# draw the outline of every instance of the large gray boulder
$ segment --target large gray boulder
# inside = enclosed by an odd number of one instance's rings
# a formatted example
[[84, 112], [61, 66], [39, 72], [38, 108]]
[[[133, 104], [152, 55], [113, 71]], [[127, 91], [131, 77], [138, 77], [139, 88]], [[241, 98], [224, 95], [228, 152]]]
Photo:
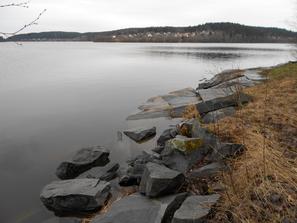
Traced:
[[103, 215], [97, 216], [91, 223], [170, 223], [172, 219], [174, 213], [180, 206], [185, 199], [187, 195], [186, 193], [178, 194], [170, 196], [163, 197], [158, 199], [150, 199], [137, 193], [125, 197], [118, 201], [113, 204], [108, 212]]
[[173, 218], [172, 223], [200, 223], [207, 222], [206, 219], [207, 217], [210, 213], [212, 207], [216, 204], [220, 197], [220, 195], [216, 194], [212, 195], [202, 196], [191, 196], [186, 199], [181, 206], [175, 213]]
[[156, 135], [156, 127], [149, 128], [141, 127], [140, 128], [136, 128], [130, 129], [124, 131], [124, 134], [136, 142], [139, 143], [146, 141], [152, 138]]
[[101, 146], [92, 146], [94, 147], [89, 147], [80, 149], [74, 156], [71, 161], [66, 161], [61, 163], [57, 169], [56, 172], [57, 177], [61, 179], [71, 179], [76, 177], [93, 167], [100, 166], [104, 166], [109, 162], [109, 158], [110, 151], [107, 149]]
[[104, 181], [100, 181], [96, 179], [74, 179], [72, 180], [56, 181], [44, 187], [40, 195], [40, 199], [47, 208], [52, 211], [58, 216], [73, 215], [77, 216], [78, 215], [89, 214], [97, 211], [104, 206], [108, 198], [111, 189], [110, 184]]
[[142, 177], [141, 180], [139, 189], [140, 193], [144, 194], [149, 197], [158, 197], [174, 193], [180, 189], [183, 184], [185, 180], [185, 176], [181, 173], [177, 171], [173, 170], [170, 169], [162, 165], [161, 165], [154, 163], [147, 163]]
[[178, 133], [177, 129], [175, 128], [170, 128], [165, 130], [164, 130], [162, 134], [160, 136], [157, 141], [157, 145], [160, 146], [165, 146], [166, 141], [170, 140], [171, 139], [175, 138]]

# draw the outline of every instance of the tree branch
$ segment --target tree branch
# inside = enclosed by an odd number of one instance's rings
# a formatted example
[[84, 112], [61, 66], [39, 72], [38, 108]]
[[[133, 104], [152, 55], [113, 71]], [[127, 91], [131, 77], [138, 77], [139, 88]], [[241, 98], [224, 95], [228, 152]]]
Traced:
[[18, 7], [29, 8], [29, 2], [31, 1], [27, 1], [27, 2], [16, 3], [12, 3], [1, 5], [0, 4], [0, 8], [9, 7]]
[[27, 24], [26, 24], [22, 27], [16, 31], [14, 32], [9, 33], [8, 31], [8, 33], [4, 32], [0, 32], [0, 35], [4, 36], [6, 38], [13, 36], [21, 32], [31, 26], [39, 24], [37, 23], [39, 19], [40, 21], [41, 16], [46, 12], [46, 9], [44, 9], [34, 20]]

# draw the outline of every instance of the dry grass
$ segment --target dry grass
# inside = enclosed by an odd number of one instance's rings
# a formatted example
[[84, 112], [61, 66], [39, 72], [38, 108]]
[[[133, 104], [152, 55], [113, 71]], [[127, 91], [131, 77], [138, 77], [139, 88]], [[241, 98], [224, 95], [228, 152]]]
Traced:
[[182, 115], [182, 118], [187, 120], [189, 119], [196, 118], [194, 119], [199, 118], [200, 118], [200, 115], [195, 105], [188, 105], [185, 109]]
[[[224, 141], [244, 144], [246, 148], [246, 153], [237, 159], [229, 162], [232, 167], [231, 173], [223, 173], [219, 179], [224, 185], [226, 190], [222, 195], [222, 201], [214, 218], [213, 222], [296, 222], [297, 216], [297, 63], [289, 63], [289, 64], [264, 72], [271, 79], [263, 84], [253, 87], [245, 89], [245, 92], [254, 97], [253, 101], [241, 109], [237, 111], [235, 117], [228, 117], [219, 121], [218, 123], [206, 126], [211, 130], [215, 130]], [[283, 221], [286, 219], [291, 221]]]

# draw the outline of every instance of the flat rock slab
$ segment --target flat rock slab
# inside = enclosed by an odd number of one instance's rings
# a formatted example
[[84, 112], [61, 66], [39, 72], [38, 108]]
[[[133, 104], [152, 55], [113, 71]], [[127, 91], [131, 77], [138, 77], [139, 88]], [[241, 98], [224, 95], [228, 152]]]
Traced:
[[227, 70], [215, 75], [214, 77], [209, 80], [204, 82], [204, 83], [199, 84], [198, 88], [196, 89], [205, 89], [213, 87], [222, 83], [236, 78], [241, 77], [244, 75], [243, 72], [243, 70], [235, 69], [237, 70]]
[[191, 196], [186, 199], [181, 206], [175, 213], [173, 218], [172, 223], [199, 223], [206, 222], [206, 219], [210, 212], [212, 207], [216, 204], [220, 197], [220, 195], [216, 194], [212, 195], [202, 196]]
[[71, 161], [66, 161], [61, 163], [57, 169], [56, 171], [56, 175], [61, 179], [71, 179], [76, 177], [93, 167], [100, 166], [104, 166], [109, 162], [109, 158], [110, 151], [104, 147], [100, 146], [92, 146], [94, 147], [89, 147], [80, 149], [74, 156]]
[[218, 109], [218, 110], [207, 113], [202, 119], [203, 123], [208, 124], [210, 123], [214, 123], [221, 119], [225, 117], [234, 115], [236, 110], [235, 109], [234, 107], [225, 107], [227, 108]]
[[108, 198], [111, 188], [109, 183], [102, 181], [98, 182], [98, 179], [76, 179], [72, 180], [55, 181], [44, 187], [40, 195], [40, 199], [47, 208], [52, 211], [59, 216], [72, 215], [78, 215], [89, 214], [97, 211], [104, 206], [106, 201]]
[[140, 128], [136, 128], [130, 129], [124, 131], [124, 134], [136, 142], [139, 143], [146, 141], [153, 138], [156, 134], [156, 127], [149, 128], [141, 127]]
[[147, 100], [147, 102], [142, 105], [138, 107], [141, 111], [131, 115], [126, 120], [133, 120], [144, 119], [164, 117], [171, 117], [172, 112], [176, 112], [184, 109], [187, 105], [192, 104], [196, 104], [201, 101], [195, 90], [191, 88], [182, 89], [168, 93], [170, 94], [153, 97]]
[[169, 169], [163, 165], [161, 165], [154, 163], [147, 163], [145, 167], [144, 172], [142, 176], [139, 189], [140, 193], [144, 194], [149, 197], [158, 197], [166, 195], [175, 193], [183, 184], [185, 180], [185, 176], [181, 173], [177, 171]]
[[106, 213], [104, 215], [98, 216], [91, 223], [170, 223], [172, 219], [174, 213], [180, 206], [185, 199], [188, 194], [178, 194], [157, 199], [150, 199], [137, 193], [128, 196], [123, 198], [112, 205], [110, 210]]
[[236, 94], [236, 88], [232, 87], [233, 88], [214, 88], [198, 90], [198, 93], [204, 102], [206, 101], [210, 101], [214, 99], [223, 98]]

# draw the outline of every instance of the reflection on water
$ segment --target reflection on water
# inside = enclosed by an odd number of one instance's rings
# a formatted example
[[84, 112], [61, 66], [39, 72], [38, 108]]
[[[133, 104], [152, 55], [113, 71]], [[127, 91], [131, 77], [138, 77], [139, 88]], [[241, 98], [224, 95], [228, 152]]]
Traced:
[[0, 215], [1, 223], [39, 223], [48, 218], [52, 218], [52, 213], [46, 211], [39, 201], [39, 193], [43, 186], [56, 178], [54, 174], [56, 168], [61, 161], [69, 159], [76, 150], [89, 145], [103, 145], [112, 150], [112, 159], [121, 163], [135, 154], [154, 147], [155, 140], [139, 145], [123, 136], [123, 140], [118, 140], [117, 132], [129, 128], [141, 126], [156, 126], [158, 135], [172, 121], [164, 119], [129, 121], [125, 121], [126, 117], [133, 112], [137, 106], [152, 96], [164, 94], [181, 88], [197, 86], [198, 81], [224, 69], [269, 66], [285, 62], [291, 59], [290, 46], [283, 44], [164, 44], [136, 43], [132, 44], [108, 43], [26, 43], [21, 47], [11, 43], [0, 43], [0, 172], [1, 186], [0, 195], [2, 202], [0, 206]]

